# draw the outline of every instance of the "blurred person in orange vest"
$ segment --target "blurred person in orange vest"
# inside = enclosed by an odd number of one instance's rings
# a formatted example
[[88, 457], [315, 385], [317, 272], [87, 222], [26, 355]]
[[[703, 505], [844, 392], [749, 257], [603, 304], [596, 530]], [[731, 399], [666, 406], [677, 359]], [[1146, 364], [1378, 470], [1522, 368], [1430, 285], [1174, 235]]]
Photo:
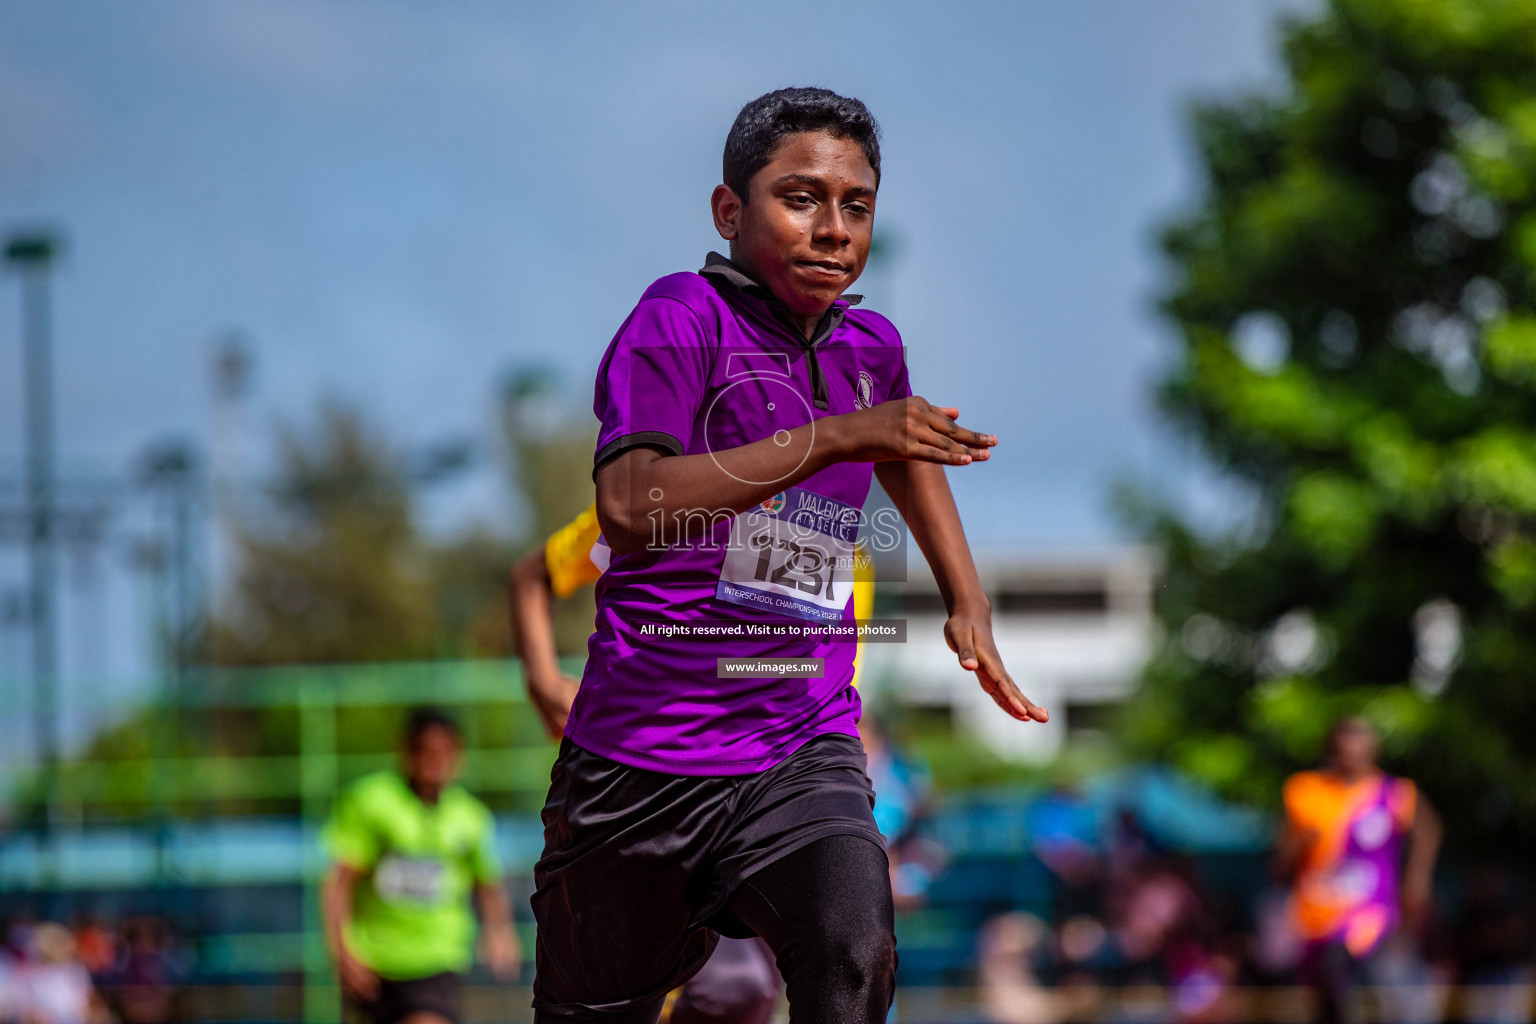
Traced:
[[1385, 774], [1378, 766], [1379, 741], [1375, 729], [1363, 718], [1340, 719], [1328, 732], [1322, 768], [1293, 775], [1284, 786], [1285, 821], [1277, 852], [1278, 870], [1292, 880], [1291, 917], [1306, 946], [1302, 963], [1303, 979], [1317, 991], [1317, 1019], [1328, 1024], [1353, 1020], [1350, 994], [1363, 977], [1373, 977], [1373, 961], [1399, 928], [1411, 932], [1421, 924], [1429, 905], [1432, 875], [1441, 835], [1438, 817], [1410, 780]]

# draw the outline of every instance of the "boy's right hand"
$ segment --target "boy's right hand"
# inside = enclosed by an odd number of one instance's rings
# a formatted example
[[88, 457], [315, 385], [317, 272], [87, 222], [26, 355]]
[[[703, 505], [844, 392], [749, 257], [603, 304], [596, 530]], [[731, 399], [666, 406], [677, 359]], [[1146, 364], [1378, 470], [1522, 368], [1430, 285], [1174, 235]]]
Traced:
[[577, 680], [561, 673], [550, 678], [529, 676], [528, 695], [550, 738], [557, 741], [563, 736], [564, 728], [580, 684]]
[[339, 979], [343, 988], [347, 993], [364, 1002], [371, 1002], [378, 997], [379, 983], [378, 976], [348, 951], [344, 949], [337, 956], [337, 964]]
[[990, 448], [998, 443], [996, 436], [979, 433], [958, 425], [958, 408], [934, 406], [917, 395], [904, 399], [894, 400], [839, 417], [846, 460], [864, 462], [919, 461], [950, 465], [966, 465], [974, 461], [984, 461], [990, 457]]

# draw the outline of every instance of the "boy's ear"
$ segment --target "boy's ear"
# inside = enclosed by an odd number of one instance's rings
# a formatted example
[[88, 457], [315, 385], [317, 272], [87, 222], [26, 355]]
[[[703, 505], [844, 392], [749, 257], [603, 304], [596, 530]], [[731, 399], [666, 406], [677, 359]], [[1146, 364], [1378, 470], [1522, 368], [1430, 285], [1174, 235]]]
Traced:
[[740, 219], [743, 203], [734, 191], [722, 183], [714, 189], [711, 199], [712, 212], [716, 228], [723, 240], [734, 241], [738, 236]]

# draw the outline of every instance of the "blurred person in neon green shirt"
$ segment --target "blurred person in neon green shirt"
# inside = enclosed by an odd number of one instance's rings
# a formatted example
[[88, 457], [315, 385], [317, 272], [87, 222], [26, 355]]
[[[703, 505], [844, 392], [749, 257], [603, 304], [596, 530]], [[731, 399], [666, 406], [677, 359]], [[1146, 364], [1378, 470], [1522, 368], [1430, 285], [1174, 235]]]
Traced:
[[332, 863], [323, 887], [325, 935], [342, 986], [349, 1018], [380, 1024], [458, 1024], [461, 980], [473, 963], [476, 926], [469, 904], [472, 896], [484, 924], [483, 956], [499, 978], [515, 978], [521, 958], [494, 844], [492, 816], [482, 803], [454, 782], [460, 767], [461, 739], [456, 723], [440, 710], [419, 708], [410, 715], [404, 735], [401, 769], [381, 771], [358, 780], [340, 797], [322, 838]]

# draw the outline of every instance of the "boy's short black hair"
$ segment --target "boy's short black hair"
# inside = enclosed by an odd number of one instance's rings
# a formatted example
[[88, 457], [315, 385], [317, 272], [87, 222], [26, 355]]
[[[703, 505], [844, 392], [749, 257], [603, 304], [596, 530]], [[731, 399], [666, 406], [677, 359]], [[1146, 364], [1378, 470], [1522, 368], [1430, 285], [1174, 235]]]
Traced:
[[880, 180], [879, 126], [863, 102], [821, 88], [802, 87], [779, 89], [759, 97], [742, 107], [730, 130], [723, 154], [723, 182], [746, 204], [750, 179], [769, 162], [780, 141], [787, 135], [819, 131], [856, 142], [861, 146], [874, 172], [877, 188]]
[[424, 733], [433, 728], [445, 729], [457, 742], [462, 743], [462, 733], [456, 720], [444, 710], [436, 707], [425, 706], [412, 709], [408, 714], [402, 736], [402, 742], [407, 750], [413, 748]]

